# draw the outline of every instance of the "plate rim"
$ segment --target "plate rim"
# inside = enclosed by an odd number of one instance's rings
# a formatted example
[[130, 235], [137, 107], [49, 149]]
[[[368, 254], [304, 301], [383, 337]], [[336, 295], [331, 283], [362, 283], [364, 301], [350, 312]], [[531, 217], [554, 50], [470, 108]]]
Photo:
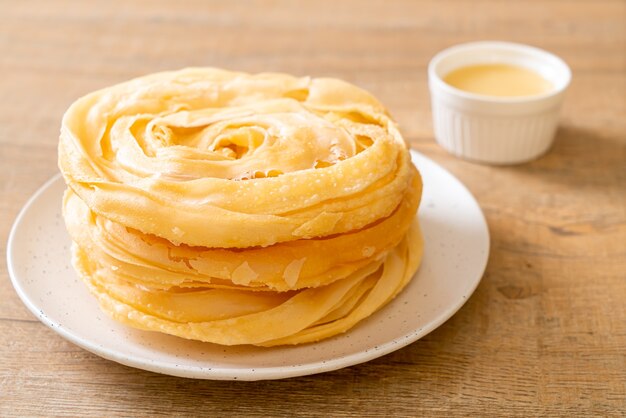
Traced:
[[18, 296], [31, 313], [42, 323], [68, 341], [98, 356], [124, 365], [157, 373], [187, 378], [211, 380], [244, 380], [248, 381], [280, 379], [328, 372], [370, 361], [400, 349], [418, 340], [436, 329], [452, 317], [467, 302], [482, 280], [489, 260], [491, 239], [485, 216], [477, 200], [464, 183], [444, 167], [418, 151], [410, 149], [412, 158], [421, 158], [436, 166], [452, 177], [471, 199], [477, 209], [486, 234], [486, 250], [480, 273], [468, 289], [467, 294], [450, 305], [432, 321], [423, 327], [414, 330], [398, 338], [354, 353], [330, 359], [292, 365], [252, 368], [218, 367], [220, 368], [190, 366], [126, 355], [118, 350], [109, 349], [99, 344], [93, 343], [71, 332], [58, 323], [43, 315], [41, 310], [30, 300], [17, 277], [13, 263], [15, 242], [18, 230], [24, 221], [26, 214], [44, 192], [62, 177], [61, 173], [57, 173], [40, 186], [22, 207], [14, 221], [8, 237], [6, 254], [7, 268], [11, 282]]

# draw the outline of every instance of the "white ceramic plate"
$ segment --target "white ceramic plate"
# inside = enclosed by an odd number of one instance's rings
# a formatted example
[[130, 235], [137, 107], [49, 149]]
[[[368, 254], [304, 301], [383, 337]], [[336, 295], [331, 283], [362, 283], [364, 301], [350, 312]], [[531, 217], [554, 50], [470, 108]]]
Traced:
[[46, 325], [66, 339], [100, 356], [129, 366], [166, 374], [193, 378], [255, 380], [284, 378], [318, 373], [338, 369], [371, 360], [408, 345], [435, 329], [452, 316], [466, 301], [479, 283], [485, 268], [489, 251], [489, 236], [484, 216], [472, 195], [458, 180], [440, 166], [420, 154], [412, 152], [413, 160], [423, 176], [424, 190], [419, 216], [425, 240], [425, 251], [420, 269], [409, 285], [392, 302], [345, 334], [313, 344], [270, 348], [244, 347], [224, 347], [126, 327], [113, 321], [100, 311], [96, 302], [70, 266], [70, 240], [61, 217], [61, 200], [65, 185], [60, 175], [51, 179], [29, 200], [15, 221], [9, 238], [7, 255], [9, 272], [16, 291], [27, 307]]

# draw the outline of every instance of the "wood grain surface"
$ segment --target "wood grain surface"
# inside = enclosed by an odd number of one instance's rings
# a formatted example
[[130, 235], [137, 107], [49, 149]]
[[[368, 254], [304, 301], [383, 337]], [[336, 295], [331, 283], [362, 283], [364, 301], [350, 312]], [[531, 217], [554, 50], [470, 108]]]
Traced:
[[[280, 381], [248, 383], [186, 380], [132, 369], [102, 359], [67, 342], [37, 321], [20, 302], [10, 283], [4, 257], [0, 258], [0, 416], [469, 416], [625, 416], [626, 410], [626, 4], [625, 0], [571, 1], [345, 1], [331, 0], [303, 2], [274, 1], [0, 1], [0, 249], [4, 252], [10, 227], [24, 201], [56, 171], [56, 148], [61, 116], [72, 100], [90, 91], [155, 70], [208, 65], [253, 72], [274, 70], [303, 75], [340, 77], [370, 90], [388, 106], [412, 146], [456, 174], [476, 196], [488, 221], [493, 245], [486, 273], [476, 293], [452, 319], [425, 338], [401, 350], [368, 363], [330, 373]], [[426, 77], [427, 62], [438, 50], [456, 43], [487, 39], [518, 41], [545, 48], [565, 58], [575, 75], [562, 112], [562, 123], [551, 152], [539, 160], [521, 166], [495, 167], [466, 163], [447, 154], [434, 143]]]

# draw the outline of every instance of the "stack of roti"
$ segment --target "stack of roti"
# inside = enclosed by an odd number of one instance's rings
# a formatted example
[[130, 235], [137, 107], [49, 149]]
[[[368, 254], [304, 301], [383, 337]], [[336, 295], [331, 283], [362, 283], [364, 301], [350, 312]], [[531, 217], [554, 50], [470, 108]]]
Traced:
[[224, 345], [250, 344], [264, 346], [307, 343], [343, 333], [384, 306], [409, 283], [421, 260], [422, 242], [416, 215], [423, 185], [405, 143], [385, 108], [372, 95], [342, 80], [303, 78], [282, 74], [246, 74], [210, 68], [193, 68], [150, 75], [92, 93], [74, 102], [63, 117], [59, 148], [59, 164], [68, 187], [64, 199], [64, 218], [73, 242], [73, 265], [106, 313], [128, 326]]

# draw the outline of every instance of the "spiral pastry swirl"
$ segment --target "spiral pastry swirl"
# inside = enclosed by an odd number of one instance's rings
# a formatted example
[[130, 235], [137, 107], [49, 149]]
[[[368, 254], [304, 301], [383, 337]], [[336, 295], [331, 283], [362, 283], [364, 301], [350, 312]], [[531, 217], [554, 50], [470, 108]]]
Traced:
[[415, 216], [420, 201], [422, 184], [403, 139], [384, 107], [368, 93], [341, 80], [300, 78], [284, 74], [246, 74], [210, 68], [193, 68], [153, 74], [92, 93], [71, 104], [63, 119], [59, 145], [59, 165], [68, 186], [64, 200], [64, 217], [73, 242], [73, 264], [103, 307], [113, 317], [132, 326], [220, 344], [292, 344], [314, 341], [343, 332], [387, 303], [407, 284], [420, 263], [421, 239]]
[[234, 247], [267, 246], [280, 242], [337, 234], [361, 228], [390, 214], [398, 205], [412, 177], [411, 166], [405, 143], [383, 107], [370, 95], [347, 83], [331, 79], [311, 79], [272, 74], [248, 75], [217, 70], [189, 69], [144, 77], [87, 95], [74, 103], [64, 116], [59, 149], [61, 169], [69, 186], [95, 212], [126, 226], [179, 243], [210, 247]]

